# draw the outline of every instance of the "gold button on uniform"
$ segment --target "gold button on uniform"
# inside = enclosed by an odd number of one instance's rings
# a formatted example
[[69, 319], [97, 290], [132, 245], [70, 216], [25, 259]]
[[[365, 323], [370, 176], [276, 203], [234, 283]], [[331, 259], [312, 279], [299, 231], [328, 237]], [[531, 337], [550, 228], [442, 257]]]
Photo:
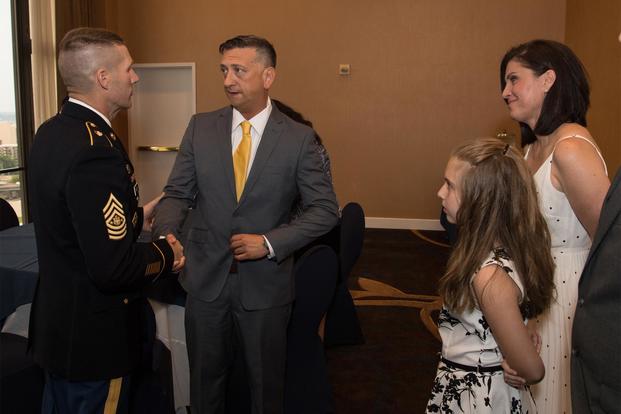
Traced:
[[126, 297], [124, 300], [123, 298], [123, 303], [126, 304], [130, 303], [129, 302], [129, 301]]

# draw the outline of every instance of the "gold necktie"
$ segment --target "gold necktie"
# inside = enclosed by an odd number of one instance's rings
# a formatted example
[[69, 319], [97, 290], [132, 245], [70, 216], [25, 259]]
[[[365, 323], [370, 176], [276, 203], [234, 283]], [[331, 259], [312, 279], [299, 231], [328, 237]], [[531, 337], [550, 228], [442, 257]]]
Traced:
[[236, 189], [237, 200], [239, 200], [243, 191], [246, 180], [248, 164], [250, 156], [251, 144], [251, 124], [247, 121], [243, 121], [241, 125], [243, 133], [242, 135], [242, 139], [235, 151], [233, 157], [234, 170]]

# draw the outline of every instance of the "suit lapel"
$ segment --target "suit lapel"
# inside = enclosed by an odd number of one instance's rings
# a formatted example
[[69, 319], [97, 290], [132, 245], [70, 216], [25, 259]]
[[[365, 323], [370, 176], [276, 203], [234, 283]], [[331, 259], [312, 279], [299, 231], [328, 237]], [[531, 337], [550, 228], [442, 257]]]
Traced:
[[231, 142], [232, 126], [232, 108], [229, 107], [227, 110], [221, 113], [217, 121], [217, 129], [216, 137], [218, 144], [218, 149], [220, 153], [220, 157], [219, 157], [223, 164], [223, 170], [231, 192], [234, 198], [236, 198], [235, 182], [234, 177], [234, 170], [232, 158], [232, 146]]
[[246, 197], [246, 194], [250, 192], [255, 184], [272, 152], [277, 144], [284, 128], [282, 115], [273, 104], [271, 113], [263, 134], [252, 165], [248, 178], [244, 187], [244, 190], [239, 201], [240, 205]]
[[593, 243], [585, 266], [586, 267], [599, 246], [617, 217], [621, 212], [621, 168], [617, 173], [617, 174], [606, 196], [602, 207], [601, 216]]

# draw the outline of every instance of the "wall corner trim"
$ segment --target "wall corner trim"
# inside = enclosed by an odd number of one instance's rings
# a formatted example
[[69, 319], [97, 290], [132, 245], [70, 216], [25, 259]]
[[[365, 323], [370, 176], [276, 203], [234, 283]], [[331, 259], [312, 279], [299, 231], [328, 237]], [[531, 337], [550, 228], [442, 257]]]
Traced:
[[366, 228], [400, 229], [430, 230], [443, 230], [439, 220], [431, 219], [418, 219], [396, 218], [374, 217], [366, 217], [365, 222]]

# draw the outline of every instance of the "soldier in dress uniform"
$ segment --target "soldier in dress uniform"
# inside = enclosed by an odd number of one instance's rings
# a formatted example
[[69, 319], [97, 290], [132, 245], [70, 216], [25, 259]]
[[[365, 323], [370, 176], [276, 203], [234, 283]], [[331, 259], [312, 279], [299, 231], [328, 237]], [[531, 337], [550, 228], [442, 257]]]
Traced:
[[111, 127], [110, 121], [121, 109], [130, 108], [133, 85], [138, 81], [128, 49], [118, 35], [101, 29], [79, 28], [67, 33], [59, 45], [58, 67], [69, 96], [58, 114], [43, 124], [36, 134], [30, 157], [30, 197], [39, 257], [39, 280], [31, 311], [29, 337], [34, 359], [47, 372], [42, 413], [106, 413], [127, 412], [127, 392], [130, 376], [141, 359], [142, 314], [146, 301], [141, 292], [146, 284], [171, 271], [177, 271], [184, 265], [183, 248], [173, 237], [140, 244], [136, 239], [143, 228], [149, 230], [156, 199], [139, 208], [139, 194], [133, 167], [123, 146]]

